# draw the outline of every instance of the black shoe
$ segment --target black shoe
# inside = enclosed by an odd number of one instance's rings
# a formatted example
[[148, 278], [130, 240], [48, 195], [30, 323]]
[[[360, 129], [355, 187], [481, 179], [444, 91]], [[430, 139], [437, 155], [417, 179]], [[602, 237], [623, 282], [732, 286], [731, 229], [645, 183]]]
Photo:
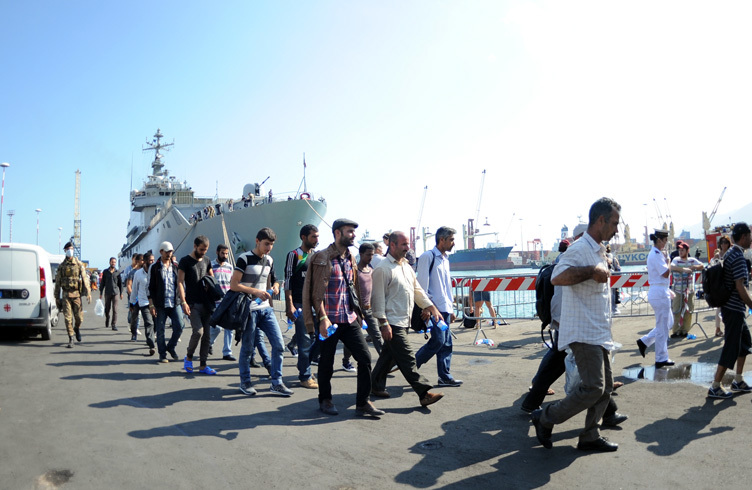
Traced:
[[604, 418], [601, 425], [605, 427], [615, 427], [619, 425], [628, 419], [627, 415], [616, 412], [616, 413]]
[[521, 410], [527, 413], [532, 413], [533, 411], [541, 409], [541, 407], [528, 407], [524, 405], [521, 405]]
[[68, 343], [66, 347], [69, 348], [73, 348], [73, 337], [71, 336], [69, 336], [69, 345]]
[[250, 363], [250, 367], [253, 368], [259, 368], [262, 366], [256, 362], [255, 359], [251, 359]]
[[583, 442], [579, 442], [577, 446], [578, 450], [588, 451], [589, 450], [604, 452], [615, 452], [618, 448], [618, 444], [609, 441], [605, 437], [601, 437], [593, 441]]
[[677, 333], [670, 335], [670, 338], [684, 338], [685, 336], [681, 334]]
[[131, 341], [135, 341], [133, 342], [137, 341], [137, 337], [136, 335], [132, 335], [131, 340]]
[[175, 362], [179, 360], [179, 358], [174, 349], [170, 349], [167, 351]]
[[116, 326], [113, 325], [112, 328], [113, 331], [117, 331], [118, 330]]
[[230, 361], [237, 361], [237, 360], [234, 356], [230, 355], [225, 355], [224, 357], [223, 355], [223, 360]]
[[640, 339], [637, 340], [637, 345], [639, 349], [639, 351], [643, 358], [645, 357], [647, 348], [646, 344]]
[[78, 342], [82, 342], [80, 341], [82, 340], [79, 328], [74, 328], [75, 337]]
[[552, 442], [551, 437], [552, 433], [552, 429], [544, 427], [541, 423], [540, 420], [542, 413], [542, 409], [537, 409], [532, 412], [531, 416], [531, 420], [535, 428], [536, 436], [538, 440], [545, 448], [550, 449], [552, 448]]
[[208, 355], [211, 356], [213, 355], [213, 350], [212, 346], [210, 346], [208, 351]]
[[665, 361], [657, 362], [655, 364], [656, 369], [657, 369], [669, 366], [674, 366], [676, 362], [669, 360]]
[[320, 411], [328, 415], [338, 415], [338, 411], [336, 407], [331, 400], [326, 399], [320, 402]]

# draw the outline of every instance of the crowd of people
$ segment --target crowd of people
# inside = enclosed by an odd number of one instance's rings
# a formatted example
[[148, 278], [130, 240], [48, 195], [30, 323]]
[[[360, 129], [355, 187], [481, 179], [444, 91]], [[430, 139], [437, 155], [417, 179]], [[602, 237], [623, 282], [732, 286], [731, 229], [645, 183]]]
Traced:
[[[319, 409], [330, 416], [340, 413], [332, 398], [332, 378], [338, 342], [344, 345], [343, 369], [356, 372], [355, 414], [377, 418], [384, 414], [370, 399], [388, 398], [387, 375], [398, 369], [424, 408], [444, 397], [419, 369], [436, 357], [437, 387], [460, 387], [463, 382], [451, 375], [452, 335], [448, 325], [455, 321], [453, 289], [448, 254], [453, 249], [456, 230], [442, 226], [435, 234], [436, 246], [409, 262], [409, 238], [400, 230], [384, 235], [385, 251], [380, 244], [362, 243], [356, 256], [352, 251], [358, 222], [339, 218], [332, 223], [333, 243], [318, 252], [319, 228], [309, 223], [300, 229], [300, 246], [288, 252], [283, 272], [285, 315], [295, 335], [287, 347], [271, 302], [281, 289], [271, 254], [277, 234], [268, 227], [257, 231], [254, 248], [230, 263], [228, 246], [216, 245], [214, 261], [207, 256], [211, 244], [206, 236], [195, 237], [192, 252], [176, 261], [171, 242], [163, 242], [156, 257], [150, 253], [133, 255], [133, 266], [122, 275], [117, 274], [114, 257], [102, 275], [99, 290], [105, 301], [105, 327], [117, 330], [117, 301], [127, 294], [131, 339], [137, 342], [142, 325], [149, 356], [157, 354], [159, 363], [181, 360], [176, 350], [187, 317], [191, 332], [182, 367], [187, 373], [217, 374], [207, 363], [215, 340], [224, 329], [222, 359], [238, 363], [239, 391], [249, 397], [258, 394], [250, 375], [257, 349], [270, 378], [270, 393], [288, 398], [294, 394], [281, 377], [285, 347], [297, 357], [299, 387], [318, 390]], [[577, 227], [573, 242], [563, 242], [550, 279], [554, 289], [551, 305], [552, 347], [542, 360], [521, 408], [530, 413], [537, 438], [544, 447], [551, 448], [553, 427], [586, 410], [585, 427], [579, 436], [578, 450], [617, 451], [618, 445], [601, 436], [599, 427], [619, 425], [629, 417], [619, 412], [611, 395], [614, 388], [611, 359], [614, 342], [611, 331], [614, 297], [608, 280], [617, 265], [607, 247], [620, 222], [621, 205], [603, 197], [591, 205], [588, 224]], [[688, 245], [681, 243], [673, 260], [664, 252], [669, 232], [656, 230], [647, 264], [650, 286], [648, 299], [655, 312], [655, 328], [636, 341], [641, 356], [654, 344], [656, 369], [666, 369], [675, 363], [668, 358], [668, 339], [687, 336], [692, 323], [685, 313], [693, 310], [694, 274], [704, 266], [688, 254]], [[725, 327], [725, 339], [714, 381], [707, 394], [712, 398], [730, 398], [732, 391], [752, 392], [742, 376], [746, 355], [752, 351], [752, 340], [745, 320], [746, 308], [752, 308], [752, 299], [747, 290], [750, 270], [742, 252], [752, 245], [751, 229], [744, 223], [735, 224], [730, 238], [722, 238], [716, 260], [724, 260], [726, 286], [732, 296], [719, 312]], [[55, 286], [72, 346], [74, 336], [80, 343], [81, 297], [91, 298], [86, 272], [65, 246], [67, 258], [59, 268]], [[427, 342], [414, 353], [407, 333], [416, 317], [425, 324]], [[566, 371], [567, 376], [566, 397], [542, 407], [551, 385]], [[735, 369], [736, 375], [729, 391], [720, 384], [727, 369]], [[240, 340], [238, 358], [232, 353], [233, 338]], [[485, 297], [474, 297], [476, 310], [483, 308]], [[171, 321], [171, 336], [167, 339], [167, 319]], [[378, 357], [374, 365], [369, 340]], [[272, 351], [265, 350], [264, 336]]]

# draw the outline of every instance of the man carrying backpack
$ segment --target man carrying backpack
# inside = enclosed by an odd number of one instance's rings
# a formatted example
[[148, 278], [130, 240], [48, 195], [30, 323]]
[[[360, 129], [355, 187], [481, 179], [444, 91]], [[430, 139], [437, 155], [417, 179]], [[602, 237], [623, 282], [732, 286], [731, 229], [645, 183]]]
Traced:
[[[456, 230], [443, 226], [437, 230], [435, 237], [436, 244], [434, 248], [423, 253], [418, 260], [417, 275], [417, 280], [430, 299], [439, 310], [446, 325], [450, 324], [454, 319], [452, 285], [450, 274], [450, 266], [447, 252], [451, 251], [454, 246], [454, 237]], [[463, 382], [453, 377], [450, 372], [452, 353], [452, 335], [449, 328], [442, 329], [437, 323], [432, 321], [430, 330], [431, 336], [427, 343], [420, 348], [416, 354], [417, 368], [426, 363], [435, 355], [437, 360], [438, 386], [448, 386], [459, 387]]]
[[726, 288], [732, 292], [728, 300], [721, 308], [722, 317], [725, 328], [725, 339], [714, 380], [708, 391], [708, 398], [730, 398], [734, 395], [722, 386], [721, 382], [727, 369], [733, 369], [736, 363], [736, 374], [731, 386], [731, 391], [742, 392], [751, 392], [752, 388], [745, 382], [742, 375], [747, 354], [752, 353], [752, 340], [748, 326], [745, 321], [746, 309], [752, 307], [752, 298], [747, 290], [749, 274], [749, 268], [744, 257], [744, 250], [749, 249], [752, 244], [752, 234], [748, 225], [741, 221], [733, 227], [732, 234], [734, 245], [724, 256], [723, 268]]

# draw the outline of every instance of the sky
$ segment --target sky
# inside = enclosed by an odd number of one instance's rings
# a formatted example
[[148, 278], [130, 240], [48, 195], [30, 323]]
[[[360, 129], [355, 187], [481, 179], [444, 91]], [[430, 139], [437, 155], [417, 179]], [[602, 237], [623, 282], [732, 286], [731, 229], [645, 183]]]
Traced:
[[[480, 245], [495, 240], [518, 249], [537, 237], [550, 249], [566, 224], [571, 231], [596, 199], [606, 195], [618, 201], [633, 238], [641, 239], [643, 226], [658, 227], [670, 216], [677, 231], [692, 228], [699, 236], [702, 211], [710, 212], [726, 186], [714, 223], [718, 226], [751, 201], [746, 180], [752, 148], [752, 66], [749, 62], [751, 2], [637, 1], [391, 1], [369, 2], [313, 1], [201, 1], [121, 2], [32, 0], [28, 2], [0, 2], [0, 161], [6, 162], [2, 241], [9, 241], [9, 210], [14, 210], [13, 242], [36, 243], [39, 217], [39, 244], [55, 254], [73, 233], [75, 170], [81, 170], [82, 257], [101, 267], [123, 247], [129, 215], [129, 194], [151, 170], [152, 155], [141, 150], [159, 127], [174, 148], [163, 159], [173, 175], [188, 181], [199, 196], [239, 197], [243, 184], [263, 181], [279, 196], [299, 189], [305, 153], [308, 192], [327, 198], [327, 223], [341, 216], [356, 220], [374, 239], [389, 230], [408, 230], [412, 226], [462, 228], [469, 218], [479, 218], [481, 232], [498, 233], [477, 239]], [[322, 246], [331, 242], [323, 223]]]

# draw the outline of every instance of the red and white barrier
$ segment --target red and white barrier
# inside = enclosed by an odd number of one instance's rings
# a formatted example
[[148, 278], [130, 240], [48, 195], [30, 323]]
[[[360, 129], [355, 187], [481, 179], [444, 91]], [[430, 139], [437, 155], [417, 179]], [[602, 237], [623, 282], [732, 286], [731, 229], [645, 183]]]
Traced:
[[[467, 287], [474, 291], [534, 291], [537, 276], [511, 276], [509, 277], [462, 278], [453, 278], [453, 287]], [[644, 273], [625, 273], [612, 275], [610, 278], [610, 288], [619, 288], [649, 287], [648, 275], [645, 271]], [[695, 282], [699, 284], [701, 281], [702, 274], [698, 271], [695, 275]]]

